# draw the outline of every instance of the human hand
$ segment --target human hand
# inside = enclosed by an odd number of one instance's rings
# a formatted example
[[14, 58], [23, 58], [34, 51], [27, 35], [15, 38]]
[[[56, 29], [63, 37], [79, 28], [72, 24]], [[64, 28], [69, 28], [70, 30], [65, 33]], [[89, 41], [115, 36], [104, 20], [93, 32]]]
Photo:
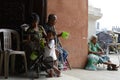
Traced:
[[57, 33], [57, 37], [61, 37], [63, 32], [62, 32], [58, 34]]
[[64, 31], [65, 32], [62, 32], [61, 36], [65, 39], [67, 39], [69, 37], [69, 33]]
[[103, 55], [103, 52], [97, 52], [98, 55]]

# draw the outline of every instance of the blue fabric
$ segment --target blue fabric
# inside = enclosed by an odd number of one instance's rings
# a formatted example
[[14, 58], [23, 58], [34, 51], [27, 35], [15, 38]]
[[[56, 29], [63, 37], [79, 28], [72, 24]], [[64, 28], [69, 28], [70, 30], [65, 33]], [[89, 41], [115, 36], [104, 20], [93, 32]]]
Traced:
[[108, 56], [104, 55], [103, 55], [99, 57], [99, 59], [98, 63], [104, 63], [109, 61], [110, 59]]
[[64, 49], [62, 47], [58, 46], [57, 48], [59, 52], [60, 53], [58, 58], [60, 62], [61, 61], [62, 63], [62, 61], [66, 62], [65, 61], [68, 55], [68, 52]]

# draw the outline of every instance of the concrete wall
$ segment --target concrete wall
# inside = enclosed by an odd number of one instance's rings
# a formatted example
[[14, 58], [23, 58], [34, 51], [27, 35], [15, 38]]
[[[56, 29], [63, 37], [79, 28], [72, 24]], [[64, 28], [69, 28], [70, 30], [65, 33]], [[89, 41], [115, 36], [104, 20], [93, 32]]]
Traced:
[[53, 13], [57, 15], [58, 16], [58, 20], [56, 26], [57, 31], [58, 33], [62, 31], [66, 31], [70, 33], [70, 35], [69, 39], [65, 40], [61, 38], [60, 39], [62, 43], [64, 48], [69, 51], [69, 58], [68, 58], [70, 63], [72, 67], [77, 68], [83, 68], [85, 65], [87, 57], [87, 42], [88, 26], [88, 0], [48, 0], [48, 4], [47, 8], [48, 14], [51, 13]]
[[90, 39], [92, 35], [96, 34], [96, 20], [89, 18], [88, 19], [88, 42], [89, 40]]
[[95, 35], [97, 30], [96, 29], [96, 21], [102, 17], [101, 9], [100, 8], [96, 8], [92, 6], [89, 6], [88, 9], [88, 42], [90, 38], [94, 33]]

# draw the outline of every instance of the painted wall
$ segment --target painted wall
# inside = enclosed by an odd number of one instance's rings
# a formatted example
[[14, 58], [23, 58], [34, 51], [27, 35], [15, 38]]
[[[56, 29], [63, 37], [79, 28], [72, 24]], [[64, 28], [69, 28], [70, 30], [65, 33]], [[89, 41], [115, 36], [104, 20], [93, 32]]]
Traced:
[[100, 19], [102, 16], [101, 9], [100, 8], [96, 8], [92, 6], [89, 6], [88, 9], [88, 42], [89, 40], [90, 39], [92, 35], [96, 34], [97, 28], [97, 23], [96, 23], [98, 19]]
[[88, 42], [89, 40], [91, 37], [91, 36], [96, 34], [96, 20], [89, 18], [88, 19]]
[[58, 16], [58, 20], [56, 25], [56, 29], [58, 33], [64, 31], [66, 31], [70, 33], [70, 35], [69, 39], [65, 40], [61, 38], [60, 39], [64, 48], [69, 51], [69, 55], [68, 59], [72, 67], [77, 68], [83, 68], [85, 65], [87, 58], [87, 42], [88, 26], [88, 0], [48, 0], [47, 12], [48, 14], [53, 13], [57, 15]]

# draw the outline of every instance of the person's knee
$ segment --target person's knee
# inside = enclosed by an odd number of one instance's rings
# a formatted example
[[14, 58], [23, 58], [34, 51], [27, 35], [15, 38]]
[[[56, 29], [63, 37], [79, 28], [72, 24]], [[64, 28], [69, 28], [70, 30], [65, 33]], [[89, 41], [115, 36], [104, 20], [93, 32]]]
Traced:
[[95, 58], [94, 57], [94, 55], [90, 54], [88, 56], [88, 60], [91, 59]]
[[99, 61], [99, 57], [93, 54], [89, 54], [88, 57], [88, 61], [90, 61], [94, 63], [97, 63]]

